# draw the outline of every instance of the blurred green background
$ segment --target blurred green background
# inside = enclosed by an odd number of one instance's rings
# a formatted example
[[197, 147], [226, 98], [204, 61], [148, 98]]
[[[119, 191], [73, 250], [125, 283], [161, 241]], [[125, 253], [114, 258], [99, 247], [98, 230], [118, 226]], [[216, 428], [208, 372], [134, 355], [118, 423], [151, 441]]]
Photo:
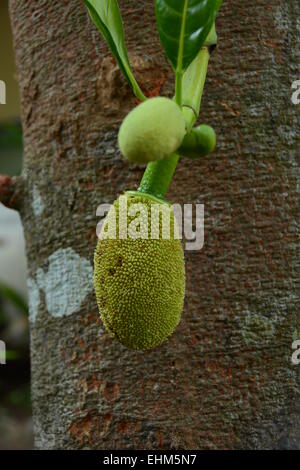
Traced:
[[[22, 226], [18, 213], [8, 209], [0, 204], [0, 340], [5, 342], [7, 352], [5, 365], [0, 364], [0, 449], [27, 449], [32, 447], [32, 425], [30, 395], [30, 376], [28, 320], [25, 247]], [[6, 104], [0, 104], [0, 174], [20, 175], [22, 166], [22, 133], [18, 89], [14, 60], [12, 40], [8, 10], [8, 0], [0, 0], [0, 79], [6, 83]]]

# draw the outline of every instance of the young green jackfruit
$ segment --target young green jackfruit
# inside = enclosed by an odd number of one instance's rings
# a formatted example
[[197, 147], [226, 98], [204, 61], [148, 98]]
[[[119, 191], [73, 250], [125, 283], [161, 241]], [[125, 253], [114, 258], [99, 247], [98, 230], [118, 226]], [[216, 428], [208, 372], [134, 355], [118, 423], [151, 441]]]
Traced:
[[[115, 201], [104, 222], [95, 253], [94, 262], [94, 279], [96, 296], [101, 317], [108, 331], [124, 345], [130, 349], [143, 350], [153, 348], [159, 345], [172, 333], [179, 322], [184, 300], [185, 288], [185, 272], [183, 251], [180, 240], [173, 235], [179, 232], [174, 214], [167, 204], [161, 203], [146, 195], [133, 195], [125, 194]], [[170, 214], [170, 224], [164, 224], [164, 214]], [[128, 230], [128, 239], [124, 238], [124, 230]], [[127, 203], [128, 217], [123, 210]], [[151, 216], [151, 207], [157, 217]], [[167, 240], [168, 232], [167, 226], [169, 226], [170, 236]], [[155, 239], [151, 238], [151, 229], [154, 235]], [[160, 209], [163, 215], [158, 217]], [[117, 217], [114, 225], [114, 213]], [[137, 209], [138, 219], [135, 213]]]
[[213, 128], [208, 125], [202, 124], [197, 127], [193, 128], [190, 132], [186, 134], [178, 151], [180, 155], [189, 157], [190, 158], [196, 158], [206, 156], [214, 151], [216, 144], [216, 134]]
[[139, 163], [146, 163], [157, 160], [161, 160], [167, 157], [177, 150], [183, 139], [185, 132], [185, 120], [180, 108], [174, 101], [164, 97], [155, 97], [144, 102], [132, 110], [123, 121], [119, 131], [119, 146], [122, 153], [128, 160]]

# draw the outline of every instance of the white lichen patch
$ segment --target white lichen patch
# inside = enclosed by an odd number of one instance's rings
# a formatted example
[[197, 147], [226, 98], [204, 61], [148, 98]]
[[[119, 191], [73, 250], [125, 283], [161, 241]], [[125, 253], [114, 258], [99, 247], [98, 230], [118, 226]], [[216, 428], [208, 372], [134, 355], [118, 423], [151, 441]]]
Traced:
[[247, 307], [245, 313], [244, 319], [242, 320], [243, 324], [241, 332], [245, 342], [248, 346], [254, 346], [259, 344], [264, 345], [269, 343], [275, 335], [277, 327], [281, 325], [286, 320], [287, 316], [292, 314], [296, 310], [299, 303], [299, 295], [291, 292], [283, 295], [275, 295], [262, 301], [260, 305], [260, 310], [252, 307]]
[[274, 19], [275, 21], [275, 25], [278, 31], [283, 32], [288, 32], [290, 28], [291, 19], [289, 12], [289, 7], [286, 3], [282, 3], [276, 7]]
[[299, 340], [300, 340], [300, 330], [296, 329], [295, 329], [293, 333], [292, 338], [294, 341]]
[[35, 279], [29, 278], [28, 277], [27, 284], [29, 300], [29, 321], [32, 323], [36, 322], [35, 321], [37, 316], [40, 303], [40, 294], [38, 286], [34, 280]]
[[37, 217], [41, 216], [45, 208], [45, 205], [42, 198], [37, 186], [35, 186], [33, 187], [32, 196], [32, 208], [35, 216]]
[[32, 320], [34, 321], [36, 317], [40, 299], [37, 298], [36, 291], [42, 290], [44, 292], [47, 311], [52, 317], [59, 318], [64, 316], [68, 316], [79, 310], [86, 297], [93, 290], [93, 269], [89, 261], [81, 257], [71, 248], [61, 249], [56, 251], [47, 259], [48, 269], [46, 270], [39, 268], [36, 273], [36, 282], [34, 281], [32, 292], [33, 300], [33, 310]]
[[276, 324], [276, 320], [267, 318], [261, 315], [256, 314], [252, 315], [247, 315], [244, 326], [242, 330], [242, 334], [247, 345], [257, 345], [261, 343], [266, 344], [271, 340], [274, 335], [275, 331]]
[[296, 116], [293, 120], [294, 121], [292, 125], [281, 125], [277, 127], [277, 132], [280, 137], [285, 143], [288, 146], [292, 146], [295, 144], [298, 137], [298, 130], [297, 126], [298, 120]]

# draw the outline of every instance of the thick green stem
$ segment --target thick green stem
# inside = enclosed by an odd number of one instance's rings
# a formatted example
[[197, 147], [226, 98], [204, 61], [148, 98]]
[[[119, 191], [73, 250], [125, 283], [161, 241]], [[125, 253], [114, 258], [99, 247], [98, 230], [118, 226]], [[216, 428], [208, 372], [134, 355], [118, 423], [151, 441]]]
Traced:
[[[200, 105], [208, 67], [209, 57], [209, 51], [207, 47], [203, 47], [195, 60], [187, 70], [183, 77], [183, 110], [186, 122], [187, 132], [191, 129], [197, 118], [200, 110]], [[166, 158], [166, 159], [149, 163], [146, 168], [139, 187], [138, 192], [146, 193], [161, 199], [164, 199], [172, 179], [179, 159], [179, 155], [175, 153]]]
[[140, 192], [152, 195], [160, 199], [164, 199], [169, 186], [176, 168], [179, 158], [178, 154], [173, 154], [167, 158], [163, 160], [152, 162], [149, 163], [145, 171], [138, 190]]

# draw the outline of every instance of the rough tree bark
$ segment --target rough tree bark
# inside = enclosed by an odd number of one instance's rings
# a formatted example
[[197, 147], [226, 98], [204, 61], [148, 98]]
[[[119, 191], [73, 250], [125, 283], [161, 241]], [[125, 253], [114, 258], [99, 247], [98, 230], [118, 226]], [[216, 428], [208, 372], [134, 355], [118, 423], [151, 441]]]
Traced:
[[[96, 239], [96, 208], [100, 203], [113, 201], [122, 190], [137, 188], [142, 169], [125, 163], [117, 149], [116, 137], [119, 123], [135, 102], [99, 34], [89, 20], [87, 12], [79, 0], [37, 0], [26, 2], [11, 0], [10, 7], [20, 88], [24, 137], [24, 162], [20, 208], [26, 239], [29, 275], [32, 367], [32, 394], [36, 448], [75, 448], [104, 449], [109, 448], [182, 449], [299, 448], [300, 442], [298, 395], [299, 367], [291, 364], [291, 345], [299, 324], [297, 313], [297, 225], [299, 186], [296, 160], [299, 155], [299, 109], [291, 104], [291, 82], [299, 78], [299, 28], [300, 4], [298, 0], [256, 0], [225, 0], [218, 21], [219, 49], [212, 57], [202, 110], [202, 119], [215, 126], [219, 137], [218, 150], [210, 157], [196, 162], [181, 161], [168, 196], [172, 202], [205, 204], [205, 246], [200, 252], [186, 252], [187, 284], [185, 307], [180, 325], [173, 336], [159, 348], [149, 352], [134, 352], [127, 350], [108, 336], [99, 319], [92, 287], [92, 262]], [[171, 74], [156, 35], [152, 0], [121, 0], [120, 5], [125, 22], [127, 40], [135, 70], [147, 95], [172, 94]]]

